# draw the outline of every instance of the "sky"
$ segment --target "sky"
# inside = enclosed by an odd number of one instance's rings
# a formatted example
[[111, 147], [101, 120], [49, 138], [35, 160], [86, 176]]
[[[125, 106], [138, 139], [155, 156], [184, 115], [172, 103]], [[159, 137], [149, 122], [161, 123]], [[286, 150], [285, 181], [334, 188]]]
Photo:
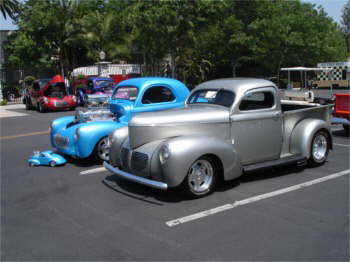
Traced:
[[[347, 1], [348, 0], [300, 0], [303, 2], [311, 3], [316, 5], [317, 6], [321, 5], [331, 18], [337, 22], [340, 23], [342, 10], [345, 5]], [[12, 19], [11, 21], [8, 17], [6, 21], [0, 11], [0, 30], [13, 30], [17, 28], [16, 26], [12, 24]]]

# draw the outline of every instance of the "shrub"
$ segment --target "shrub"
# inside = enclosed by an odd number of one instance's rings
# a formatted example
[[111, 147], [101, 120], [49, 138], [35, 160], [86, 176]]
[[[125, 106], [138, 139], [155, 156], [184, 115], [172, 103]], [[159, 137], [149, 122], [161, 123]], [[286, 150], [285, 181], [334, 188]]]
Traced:
[[85, 75], [81, 74], [77, 76], [77, 79], [80, 80], [84, 80], [85, 79]]
[[32, 85], [32, 84], [36, 78], [32, 76], [28, 75], [30, 76], [26, 76], [24, 79], [24, 82], [28, 85]]
[[7, 105], [8, 101], [5, 99], [0, 102], [0, 106], [2, 106]]

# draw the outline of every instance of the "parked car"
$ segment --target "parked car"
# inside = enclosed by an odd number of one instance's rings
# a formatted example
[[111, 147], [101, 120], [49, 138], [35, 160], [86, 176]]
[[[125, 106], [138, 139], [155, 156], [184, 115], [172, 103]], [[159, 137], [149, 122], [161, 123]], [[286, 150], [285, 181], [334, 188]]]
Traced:
[[52, 167], [56, 166], [57, 165], [62, 165], [66, 163], [66, 160], [61, 156], [57, 154], [53, 153], [53, 151], [49, 150], [45, 151], [41, 151], [43, 152], [38, 151], [34, 151], [33, 154], [34, 155], [30, 157], [27, 162], [28, 162], [29, 166], [33, 166], [48, 165]]
[[335, 107], [334, 109], [332, 123], [337, 124], [342, 124], [344, 129], [347, 133], [349, 133], [350, 119], [350, 94], [335, 94]]
[[85, 112], [81, 111], [77, 112], [76, 116], [68, 116], [56, 119], [51, 124], [51, 128], [50, 137], [52, 146], [62, 153], [78, 158], [85, 158], [93, 156], [98, 160], [109, 160], [108, 139], [108, 133], [126, 126], [133, 115], [142, 112], [147, 112], [182, 107], [189, 92], [186, 86], [181, 82], [174, 79], [154, 77], [146, 77], [144, 78], [134, 78], [123, 81], [117, 85], [109, 101], [109, 108], [105, 109], [97, 107], [91, 108]]
[[321, 165], [326, 161], [329, 150], [332, 146], [332, 138], [330, 128], [330, 106], [298, 101], [280, 101], [279, 92], [275, 84], [265, 79], [225, 79], [209, 81], [198, 85], [189, 95], [184, 108], [150, 113], [144, 113], [134, 116], [123, 133], [118, 130], [110, 134], [110, 163], [104, 162], [104, 167], [119, 177], [152, 187], [165, 190], [171, 187], [179, 187], [192, 197], [197, 197], [206, 195], [213, 191], [217, 180], [222, 179], [226, 181], [239, 177], [244, 173], [291, 163]]
[[86, 84], [85, 88], [77, 88], [76, 93], [76, 95], [78, 99], [78, 103], [81, 105], [87, 105], [91, 95], [92, 99], [93, 99], [99, 96], [100, 96], [106, 99], [109, 96], [111, 96], [114, 86], [114, 84], [111, 78], [101, 77], [89, 77], [86, 82]]
[[[31, 91], [35, 90], [33, 89], [40, 90], [52, 79], [48, 78], [43, 78], [45, 79], [36, 79], [33, 83], [33, 85], [28, 87], [25, 87], [24, 90], [23, 99], [22, 103], [26, 105], [26, 109], [28, 110], [32, 108], [31, 101]], [[35, 87], [32, 87], [34, 86], [35, 84]]]
[[75, 96], [69, 94], [67, 89], [65, 85], [63, 77], [59, 75], [55, 75], [52, 79], [48, 81], [44, 84], [43, 81], [38, 80], [34, 82], [27, 95], [26, 102], [26, 109], [28, 110], [34, 108], [36, 108], [39, 112], [43, 112], [51, 110], [53, 111], [60, 110], [64, 110], [68, 109], [73, 110], [77, 107], [77, 100]]

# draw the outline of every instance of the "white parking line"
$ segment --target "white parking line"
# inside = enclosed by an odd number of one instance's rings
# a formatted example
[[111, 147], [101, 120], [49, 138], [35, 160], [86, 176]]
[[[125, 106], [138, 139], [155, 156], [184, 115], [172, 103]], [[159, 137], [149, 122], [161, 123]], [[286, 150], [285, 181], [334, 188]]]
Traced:
[[237, 201], [211, 209], [200, 212], [173, 220], [166, 222], [166, 225], [170, 227], [176, 226], [184, 223], [199, 219], [208, 216], [221, 212], [241, 206], [279, 195], [283, 194], [316, 184], [340, 177], [346, 175], [350, 175], [350, 169], [349, 169], [317, 179], [285, 188], [267, 193], [248, 198], [243, 200]]
[[333, 143], [333, 145], [345, 147], [350, 147], [350, 144], [343, 144]]
[[96, 168], [83, 171], [80, 172], [79, 175], [86, 175], [96, 173], [107, 171], [104, 167], [98, 167], [100, 168]]

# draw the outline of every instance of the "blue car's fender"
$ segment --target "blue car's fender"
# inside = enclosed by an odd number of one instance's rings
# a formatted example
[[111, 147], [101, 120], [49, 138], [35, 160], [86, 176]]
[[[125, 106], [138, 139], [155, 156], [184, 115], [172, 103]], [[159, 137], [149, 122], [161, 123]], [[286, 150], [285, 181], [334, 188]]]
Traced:
[[32, 163], [36, 166], [39, 166], [41, 164], [38, 160], [34, 159], [30, 159], [26, 162], [30, 163], [28, 164]]
[[76, 134], [78, 134], [76, 144], [75, 142], [77, 157], [84, 158], [89, 157], [92, 153], [97, 143], [103, 138], [109, 135], [113, 131], [121, 127], [127, 126], [127, 123], [123, 122], [107, 121], [96, 121], [94, 122], [86, 123], [82, 125], [76, 130]]
[[73, 122], [75, 118], [75, 116], [64, 116], [66, 117], [61, 117], [56, 119], [51, 122], [50, 129], [50, 140], [52, 147], [54, 147], [53, 138], [53, 137], [57, 132], [59, 130], [66, 127], [69, 123]]

